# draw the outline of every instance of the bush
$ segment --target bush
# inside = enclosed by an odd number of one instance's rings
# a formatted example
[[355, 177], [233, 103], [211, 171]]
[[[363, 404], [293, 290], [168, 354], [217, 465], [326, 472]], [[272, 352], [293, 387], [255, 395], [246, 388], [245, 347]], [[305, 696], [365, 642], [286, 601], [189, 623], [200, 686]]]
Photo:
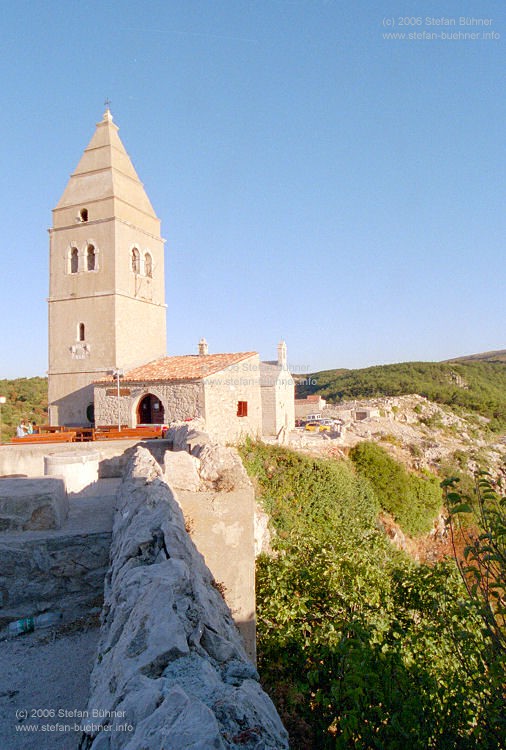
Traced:
[[264, 686], [272, 696], [288, 730], [292, 750], [380, 749], [409, 750], [466, 750], [497, 747], [496, 727], [488, 718], [493, 700], [489, 677], [484, 666], [486, 639], [454, 565], [447, 563], [431, 568], [413, 563], [392, 548], [375, 523], [379, 505], [370, 482], [354, 474], [347, 462], [329, 462], [250, 442], [241, 449], [246, 468], [255, 480], [264, 508], [270, 512], [276, 532], [274, 557], [261, 556], [257, 568], [257, 624], [258, 666]]
[[442, 506], [442, 496], [437, 479], [428, 474], [419, 477], [409, 473], [382, 448], [377, 444], [369, 442], [361, 442], [350, 451], [350, 456], [359, 474], [370, 482], [382, 508], [393, 516], [405, 532], [411, 535], [418, 535], [429, 531], [432, 527], [433, 520]]

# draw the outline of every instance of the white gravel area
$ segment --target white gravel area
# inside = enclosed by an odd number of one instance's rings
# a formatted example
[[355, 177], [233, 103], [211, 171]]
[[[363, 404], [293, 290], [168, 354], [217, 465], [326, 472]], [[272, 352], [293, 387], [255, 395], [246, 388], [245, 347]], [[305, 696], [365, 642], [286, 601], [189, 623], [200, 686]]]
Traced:
[[78, 712], [86, 710], [89, 688], [89, 678], [94, 661], [99, 632], [99, 628], [84, 622], [70, 627], [65, 625], [57, 629], [41, 630], [0, 642], [0, 748], [7, 750], [73, 750], [78, 748], [81, 732], [77, 730], [80, 720]]

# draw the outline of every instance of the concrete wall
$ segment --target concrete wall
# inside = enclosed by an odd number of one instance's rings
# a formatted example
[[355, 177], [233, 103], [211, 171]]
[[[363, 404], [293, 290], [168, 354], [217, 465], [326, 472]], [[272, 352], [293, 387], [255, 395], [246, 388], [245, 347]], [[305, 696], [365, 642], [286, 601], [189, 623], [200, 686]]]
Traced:
[[262, 434], [265, 436], [274, 436], [278, 433], [276, 414], [276, 394], [274, 386], [263, 386], [261, 390], [262, 414]]
[[276, 421], [277, 433], [282, 428], [289, 430], [293, 430], [295, 426], [295, 415], [294, 400], [295, 388], [293, 379], [288, 371], [282, 371], [280, 374], [275, 386]]
[[255, 500], [254, 491], [235, 449], [204, 442], [193, 444], [191, 455], [183, 451], [167, 452], [164, 458], [164, 476], [183, 512], [188, 530], [193, 541], [222, 590], [225, 600], [240, 631], [250, 658], [254, 661], [256, 656], [255, 571], [255, 549], [254, 530]]
[[[135, 445], [139, 444], [139, 440], [119, 440], [108, 442], [54, 444], [39, 445], [35, 444], [4, 445], [0, 446], [0, 477], [5, 476], [18, 475], [30, 477], [39, 477], [44, 476], [44, 456], [68, 454], [77, 455], [98, 451], [100, 455], [99, 464], [99, 477], [105, 478], [121, 477]], [[151, 450], [159, 457], [162, 452], [166, 450], [168, 443], [162, 440], [144, 441], [149, 444]]]

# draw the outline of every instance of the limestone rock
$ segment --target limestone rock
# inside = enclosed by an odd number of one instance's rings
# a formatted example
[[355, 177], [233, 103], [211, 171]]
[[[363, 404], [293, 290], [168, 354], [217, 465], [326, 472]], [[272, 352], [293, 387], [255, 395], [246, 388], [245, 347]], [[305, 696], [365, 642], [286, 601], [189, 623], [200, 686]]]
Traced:
[[268, 514], [264, 512], [257, 503], [255, 510], [254, 521], [254, 533], [255, 553], [255, 557], [258, 557], [261, 553], [265, 553], [269, 554], [271, 551], [271, 533], [269, 527], [269, 518]]
[[172, 444], [175, 451], [182, 450], [187, 450], [188, 443], [189, 439], [196, 437], [197, 433], [201, 433], [203, 437], [208, 439], [204, 432], [204, 422], [200, 419], [195, 419], [190, 422], [176, 422], [171, 425], [165, 436]]
[[234, 448], [222, 446], [216, 443], [206, 443], [199, 448], [197, 455], [200, 461], [200, 476], [207, 487], [225, 491], [229, 491], [236, 488], [249, 485], [249, 479], [238, 454]]
[[164, 456], [164, 476], [168, 484], [176, 490], [181, 489], [192, 491], [198, 491], [201, 487], [201, 482], [199, 474], [200, 462], [197, 458], [184, 451], [171, 452], [167, 450]]

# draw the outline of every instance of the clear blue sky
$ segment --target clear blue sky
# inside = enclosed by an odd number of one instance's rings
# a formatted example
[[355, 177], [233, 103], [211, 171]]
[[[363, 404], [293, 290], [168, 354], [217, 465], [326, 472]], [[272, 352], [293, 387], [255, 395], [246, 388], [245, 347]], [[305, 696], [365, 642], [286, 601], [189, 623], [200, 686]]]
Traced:
[[[166, 282], [169, 354], [195, 353], [199, 337], [206, 336], [211, 352], [257, 350], [266, 360], [274, 357], [278, 339], [286, 338], [290, 363], [299, 371], [413, 360], [434, 360], [505, 347], [505, 72], [506, 10], [503, 0], [478, 2], [291, 0], [162, 0], [150, 2], [3, 1], [2, 8], [2, 64], [0, 74], [3, 97], [1, 202], [3, 258], [0, 286], [0, 378], [45, 374], [47, 362], [48, 229], [53, 209], [104, 111], [107, 96], [122, 139], [161, 221], [166, 243]], [[498, 39], [386, 39], [385, 33], [458, 33], [494, 32]], [[460, 16], [493, 20], [488, 27], [459, 26]], [[428, 25], [431, 17], [456, 19], [456, 27]], [[422, 24], [400, 27], [400, 17], [421, 18]]]

